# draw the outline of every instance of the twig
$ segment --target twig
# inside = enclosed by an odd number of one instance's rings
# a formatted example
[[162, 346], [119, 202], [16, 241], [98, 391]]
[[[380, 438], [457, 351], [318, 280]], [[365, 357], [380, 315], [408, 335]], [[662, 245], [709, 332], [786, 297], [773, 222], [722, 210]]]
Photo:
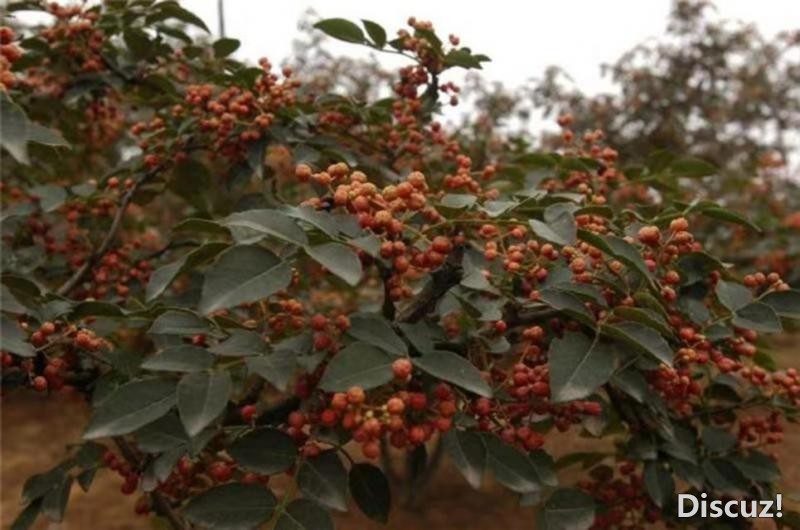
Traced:
[[391, 297], [391, 289], [389, 283], [392, 276], [392, 272], [391, 269], [383, 265], [380, 261], [376, 260], [375, 262], [377, 266], [382, 279], [384, 295], [382, 306], [382, 313], [385, 319], [390, 322], [394, 320], [396, 313], [396, 308]]
[[143, 175], [124, 193], [119, 202], [117, 210], [110, 227], [104, 239], [100, 245], [84, 263], [66, 282], [59, 287], [56, 293], [61, 296], [66, 296], [79, 284], [90, 270], [111, 248], [121, 227], [124, 216], [135, 194], [139, 188], [162, 169], [162, 165]]

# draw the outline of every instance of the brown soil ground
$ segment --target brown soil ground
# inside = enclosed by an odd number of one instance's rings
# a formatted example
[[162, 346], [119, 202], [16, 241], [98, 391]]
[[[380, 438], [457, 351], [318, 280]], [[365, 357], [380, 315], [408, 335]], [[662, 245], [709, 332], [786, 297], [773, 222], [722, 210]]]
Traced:
[[[5, 397], [1, 400], [2, 412], [2, 460], [0, 468], [0, 512], [3, 530], [9, 527], [20, 508], [19, 501], [22, 485], [30, 475], [50, 468], [62, 458], [65, 445], [78, 439], [89, 412], [86, 406], [79, 402], [50, 399], [25, 393]], [[533, 508], [519, 507], [516, 496], [493, 484], [486, 484], [482, 491], [473, 491], [449, 464], [445, 464], [436, 474], [424, 492], [424, 504], [411, 508], [394, 507], [388, 528], [366, 520], [354, 507], [349, 513], [336, 516], [339, 529], [441, 530], [485, 530], [489, 529], [528, 530], [535, 528], [535, 512]], [[146, 530], [154, 528], [148, 519], [133, 514], [134, 497], [125, 497], [119, 493], [120, 479], [114, 474], [100, 472], [88, 494], [74, 486], [65, 521], [59, 525], [50, 524], [40, 519], [34, 527], [38, 530]], [[785, 444], [780, 448], [779, 458], [784, 477], [780, 490], [788, 494], [800, 491], [800, 467], [797, 463], [797, 453], [800, 449], [800, 427], [789, 426]], [[575, 451], [598, 449], [596, 441], [572, 436], [567, 439], [551, 440], [546, 448], [554, 455]], [[800, 364], [800, 338], [795, 336], [782, 339], [777, 350], [781, 365]], [[568, 484], [571, 477], [565, 476], [563, 482]], [[773, 528], [769, 522], [762, 528]]]

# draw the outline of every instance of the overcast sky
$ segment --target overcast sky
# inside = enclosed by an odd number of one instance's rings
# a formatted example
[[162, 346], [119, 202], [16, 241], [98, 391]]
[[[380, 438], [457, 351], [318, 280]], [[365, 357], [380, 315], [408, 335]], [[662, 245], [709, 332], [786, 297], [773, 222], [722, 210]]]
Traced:
[[[613, 0], [601, 2], [589, 0], [555, 0], [543, 1], [503, 0], [480, 1], [472, 0], [409, 0], [389, 1], [367, 0], [313, 0], [297, 1], [225, 0], [226, 35], [241, 40], [242, 46], [236, 55], [251, 60], [266, 56], [278, 63], [290, 55], [292, 41], [297, 34], [297, 22], [308, 9], [312, 9], [322, 18], [370, 19], [384, 26], [390, 34], [404, 25], [409, 15], [433, 21], [440, 35], [457, 34], [466, 45], [493, 58], [484, 68], [486, 77], [514, 87], [539, 74], [549, 65], [558, 65], [568, 72], [583, 91], [592, 93], [609, 88], [600, 75], [600, 63], [611, 61], [636, 44], [663, 33], [671, 3], [667, 0]], [[783, 30], [800, 28], [800, 0], [716, 0], [718, 17], [755, 23], [767, 37]], [[204, 19], [213, 31], [217, 31], [217, 0], [183, 0], [183, 4]], [[338, 43], [332, 50], [349, 54], [369, 52], [352, 45]]]

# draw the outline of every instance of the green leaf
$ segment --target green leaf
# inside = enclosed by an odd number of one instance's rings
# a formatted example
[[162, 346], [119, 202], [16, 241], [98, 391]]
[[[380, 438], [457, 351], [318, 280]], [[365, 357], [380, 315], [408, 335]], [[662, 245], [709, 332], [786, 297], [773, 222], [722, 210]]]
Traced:
[[270, 251], [256, 246], [243, 245], [233, 247], [222, 253], [217, 260], [206, 273], [199, 308], [202, 313], [206, 314], [219, 310], [264, 299], [287, 287], [291, 281], [292, 273], [290, 264], [282, 261]]
[[703, 472], [696, 464], [692, 464], [679, 459], [671, 459], [670, 464], [677, 477], [685, 481], [695, 488], [699, 490], [703, 488], [704, 480]]
[[673, 162], [668, 166], [672, 173], [679, 177], [695, 178], [699, 178], [711, 175], [717, 174], [717, 168], [713, 164], [697, 158], [686, 157]]
[[547, 241], [560, 245], [568, 245], [569, 241], [561, 236], [545, 223], [539, 220], [533, 219], [528, 221], [534, 233], [541, 238]]
[[673, 361], [673, 353], [672, 349], [665, 339], [657, 332], [651, 328], [636, 322], [623, 322], [617, 324], [607, 325], [602, 327], [602, 331], [608, 335], [652, 355], [662, 362], [671, 366]]
[[360, 228], [354, 218], [345, 214], [335, 214], [324, 211], [319, 211], [307, 206], [286, 209], [287, 215], [304, 222], [321, 231], [330, 237], [334, 237], [341, 233], [354, 237], [360, 231]]
[[42, 501], [37, 499], [36, 501], [29, 503], [19, 514], [11, 525], [9, 530], [29, 530], [40, 514]]
[[595, 504], [593, 499], [585, 493], [576, 489], [561, 488], [555, 491], [544, 505], [540, 517], [540, 526], [542, 530], [587, 530], [593, 524], [595, 515]]
[[460, 48], [451, 50], [445, 55], [444, 60], [445, 65], [449, 67], [456, 66], [468, 69], [481, 69], [482, 67], [481, 62], [488, 61], [487, 57], [479, 55], [473, 55], [468, 48]]
[[23, 357], [32, 357], [36, 355], [35, 348], [27, 340], [26, 335], [16, 322], [7, 316], [3, 315], [0, 319], [0, 349]]
[[358, 386], [366, 390], [385, 384], [393, 379], [392, 363], [396, 359], [375, 347], [364, 343], [356, 342], [344, 348], [329, 363], [319, 383], [319, 388], [330, 392], [345, 391], [354, 386]]
[[297, 368], [297, 361], [296, 363], [297, 352], [289, 350], [277, 350], [270, 354], [254, 357], [247, 357], [246, 362], [247, 368], [250, 373], [255, 373], [263, 378], [280, 390], [285, 390]]
[[235, 530], [254, 529], [269, 520], [272, 516], [277, 505], [277, 500], [269, 489], [259, 485], [250, 485], [238, 483], [233, 483], [214, 487], [190, 500], [183, 513], [187, 520], [192, 523], [211, 530]]
[[261, 355], [267, 352], [266, 344], [263, 338], [257, 333], [253, 331], [238, 329], [232, 329], [228, 338], [209, 348], [210, 352], [216, 355], [224, 356], [241, 357]]
[[553, 458], [543, 450], [536, 450], [528, 453], [528, 458], [535, 468], [539, 482], [545, 485], [553, 487], [558, 485], [558, 479], [555, 470], [555, 464]]
[[735, 465], [725, 458], [713, 458], [702, 461], [702, 469], [707, 481], [714, 489], [723, 494], [734, 495], [741, 495], [746, 494], [749, 488], [749, 481]]
[[755, 450], [751, 450], [745, 455], [738, 455], [730, 456], [729, 459], [739, 470], [744, 476], [759, 482], [773, 482], [777, 480], [781, 477], [781, 473], [774, 460], [765, 454]]
[[395, 332], [389, 323], [383, 316], [373, 313], [359, 313], [350, 316], [351, 327], [348, 330], [348, 334], [361, 341], [376, 346], [389, 353], [396, 355], [406, 355], [408, 352], [406, 344]]
[[484, 397], [492, 397], [492, 391], [490, 386], [483, 378], [480, 371], [468, 360], [452, 352], [440, 351], [426, 352], [421, 356], [414, 359], [414, 365], [432, 376], [449, 382], [464, 389]]
[[276, 429], [266, 428], [253, 431], [236, 440], [228, 449], [229, 454], [243, 467], [254, 472], [269, 475], [283, 472], [294, 465], [298, 456], [297, 446], [293, 440], [285, 433]]
[[81, 302], [75, 305], [70, 313], [71, 319], [81, 319], [92, 316], [99, 316], [113, 318], [123, 317], [127, 314], [125, 310], [118, 305], [112, 303], [99, 301], [92, 301], [90, 300]]
[[658, 461], [651, 461], [646, 463], [643, 477], [646, 489], [650, 497], [659, 508], [663, 508], [674, 496], [674, 490], [675, 486], [671, 471], [667, 469]]
[[205, 333], [209, 330], [205, 321], [194, 313], [184, 311], [170, 310], [164, 312], [155, 319], [148, 331], [148, 334], [155, 335], [191, 335]]
[[726, 268], [718, 259], [704, 252], [693, 252], [683, 256], [678, 260], [677, 267], [681, 274], [684, 285], [691, 285], [705, 280], [712, 271], [721, 271]]
[[566, 314], [566, 315], [587, 325], [591, 326], [595, 326], [595, 318], [591, 311], [586, 307], [581, 299], [573, 294], [554, 288], [550, 288], [540, 291], [540, 300], [551, 307]]
[[41, 513], [51, 521], [56, 522], [61, 522], [63, 518], [68, 502], [73, 482], [72, 477], [66, 477], [59, 487], [50, 490], [43, 498], [41, 506]]
[[763, 232], [762, 228], [750, 220], [746, 217], [724, 208], [718, 207], [708, 207], [701, 210], [702, 215], [713, 219], [720, 220], [744, 226], [759, 233]]
[[632, 245], [623, 239], [612, 235], [603, 236], [584, 230], [578, 230], [578, 236], [583, 240], [621, 262], [652, 282], [652, 275], [638, 250]]
[[720, 428], [712, 427], [705, 427], [702, 432], [701, 437], [703, 444], [710, 452], [721, 453], [726, 453], [735, 447], [737, 443], [737, 438], [727, 431]]
[[240, 47], [241, 43], [239, 40], [230, 38], [222, 38], [211, 44], [216, 58], [222, 58], [227, 57], [235, 52]]
[[174, 381], [154, 378], [129, 382], [119, 387], [103, 400], [100, 405], [94, 412], [87, 428], [83, 436], [84, 440], [128, 434], [161, 417], [169, 411], [176, 403], [176, 385]]
[[534, 232], [540, 237], [546, 240], [559, 245], [568, 245], [574, 243], [577, 236], [577, 228], [573, 214], [574, 204], [561, 202], [547, 207], [544, 211], [544, 222], [536, 220], [530, 220], [529, 222]]
[[782, 332], [782, 325], [780, 319], [772, 308], [766, 304], [756, 302], [747, 305], [737, 310], [731, 322], [735, 326], [746, 329], [750, 329], [761, 332], [770, 333]]
[[382, 471], [375, 466], [367, 463], [355, 463], [350, 470], [348, 480], [349, 488], [354, 500], [361, 511], [369, 518], [383, 524], [387, 523], [391, 505], [391, 493], [388, 480]]
[[24, 164], [29, 164], [27, 145], [28, 141], [29, 127], [29, 122], [27, 117], [23, 110], [9, 98], [6, 92], [0, 93], [0, 122], [3, 126], [0, 130], [0, 146], [6, 149], [17, 162]]
[[669, 336], [673, 334], [673, 330], [662, 316], [658, 313], [652, 310], [643, 308], [635, 307], [619, 306], [613, 309], [615, 315], [630, 321], [638, 322], [651, 328], [665, 336]]
[[715, 290], [717, 297], [722, 304], [731, 311], [735, 311], [747, 305], [752, 302], [753, 296], [750, 290], [744, 286], [738, 283], [721, 280], [717, 283]]
[[470, 194], [445, 194], [439, 203], [446, 208], [457, 209], [467, 208], [473, 205], [477, 200], [477, 196]]
[[348, 20], [340, 18], [331, 18], [322, 20], [314, 24], [314, 28], [318, 29], [330, 36], [336, 39], [353, 43], [367, 43], [364, 32], [354, 23]]
[[774, 372], [779, 368], [773, 356], [766, 352], [762, 349], [759, 349], [752, 358], [754, 363], [758, 366], [762, 367], [770, 372]]
[[356, 253], [346, 245], [334, 242], [312, 247], [306, 247], [306, 253], [311, 257], [331, 272], [342, 279], [351, 286], [357, 285], [360, 281], [363, 275], [362, 264]]
[[212, 372], [213, 373], [203, 372], [188, 374], [183, 377], [177, 387], [177, 403], [180, 416], [188, 435], [193, 437], [198, 434], [221, 414], [227, 405], [232, 388], [232, 382], [228, 371]]
[[599, 387], [606, 383], [613, 373], [615, 368], [615, 355], [613, 349], [607, 344], [591, 340], [582, 333], [578, 332], [567, 332], [562, 338], [558, 338], [552, 341], [549, 353], [551, 400], [555, 402], [565, 402], [584, 398], [590, 395]]
[[483, 476], [486, 466], [486, 450], [481, 437], [478, 433], [451, 429], [443, 437], [444, 447], [454, 464], [471, 486], [475, 489], [479, 489], [481, 485]]
[[174, 469], [178, 462], [187, 452], [185, 447], [178, 447], [159, 455], [148, 462], [142, 475], [141, 485], [141, 489], [146, 492], [153, 491], [157, 486], [159, 482], [163, 482], [167, 480]]
[[495, 435], [487, 434], [482, 437], [486, 448], [487, 466], [497, 481], [516, 493], [533, 493], [542, 490], [537, 471], [532, 462], [519, 450], [505, 443]]
[[173, 226], [172, 231], [174, 233], [188, 232], [193, 233], [203, 234], [210, 237], [226, 237], [230, 235], [228, 230], [219, 223], [207, 219], [195, 218], [188, 218], [179, 222]]
[[382, 48], [385, 46], [387, 39], [387, 34], [383, 27], [373, 21], [367, 20], [362, 20], [363, 25], [376, 48]]
[[592, 468], [610, 456], [608, 453], [598, 452], [574, 452], [567, 454], [556, 461], [555, 466], [556, 469], [561, 470], [576, 464], [581, 464], [581, 469], [584, 470]]
[[31, 476], [24, 482], [22, 493], [22, 503], [30, 503], [42, 497], [50, 491], [60, 485], [65, 478], [66, 472], [64, 464], [62, 463], [49, 471]]
[[147, 370], [185, 372], [195, 372], [209, 369], [213, 364], [214, 360], [212, 356], [206, 349], [190, 345], [181, 345], [166, 349], [155, 355], [146, 358], [141, 367]]
[[170, 18], [174, 18], [181, 21], [195, 26], [210, 34], [210, 31], [204, 22], [198, 16], [182, 7], [174, 1], [163, 2], [158, 4], [158, 11], [147, 17], [148, 21], [163, 20]]
[[140, 29], [136, 28], [126, 28], [123, 33], [123, 38], [126, 45], [134, 58], [139, 59], [145, 59], [151, 56], [153, 51], [153, 45], [147, 33]]
[[61, 186], [49, 185], [44, 185], [31, 188], [29, 194], [30, 192], [31, 197], [37, 197], [39, 206], [43, 212], [52, 212], [56, 210], [65, 203], [68, 197], [68, 194], [65, 188]]
[[[0, 285], [0, 308], [3, 312], [21, 315], [31, 314], [31, 311], [23, 304], [19, 300], [11, 289], [4, 285]], [[0, 335], [0, 339], [4, 338], [7, 332], [3, 331]]]
[[228, 228], [236, 241], [241, 244], [251, 244], [257, 242], [265, 237], [273, 237], [300, 246], [305, 246], [308, 242], [305, 232], [287, 215], [280, 211], [267, 209], [256, 209], [233, 213], [223, 220], [222, 224]]
[[166, 452], [187, 444], [190, 440], [177, 414], [175, 413], [170, 413], [166, 415], [138, 430], [135, 434], [138, 448], [142, 451], [148, 453], [159, 453]]
[[274, 530], [334, 530], [334, 523], [329, 512], [321, 507], [312, 500], [302, 498], [293, 500], [286, 506], [280, 514], [275, 524]]
[[177, 276], [191, 270], [195, 267], [202, 264], [211, 259], [228, 247], [228, 243], [216, 242], [210, 242], [199, 247], [190, 252], [175, 262], [160, 267], [154, 270], [148, 282], [146, 290], [146, 300], [149, 302], [161, 295], [171, 284]]
[[800, 318], [800, 290], [788, 290], [784, 291], [777, 291], [768, 293], [761, 298], [761, 301], [769, 306], [780, 316], [786, 318]]
[[381, 242], [380, 238], [373, 234], [369, 234], [364, 236], [349, 240], [350, 244], [362, 250], [374, 258], [378, 258], [379, 257]]
[[617, 373], [612, 378], [612, 383], [621, 390], [640, 403], [645, 403], [650, 393], [649, 385], [640, 371], [633, 367]]
[[347, 511], [347, 491], [348, 483], [347, 472], [338, 455], [336, 450], [332, 449], [321, 453], [316, 457], [307, 459], [299, 469], [296, 476], [297, 485], [304, 496], [317, 502], [329, 508], [341, 511]]

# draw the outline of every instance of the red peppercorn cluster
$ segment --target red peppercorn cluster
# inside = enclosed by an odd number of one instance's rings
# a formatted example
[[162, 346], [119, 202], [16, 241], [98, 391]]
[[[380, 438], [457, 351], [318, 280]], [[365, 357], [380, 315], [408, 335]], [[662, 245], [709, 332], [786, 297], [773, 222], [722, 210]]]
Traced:
[[16, 32], [11, 28], [3, 25], [0, 29], [0, 89], [7, 90], [15, 86], [18, 83], [17, 76], [11, 69], [13, 64], [22, 58], [23, 52], [14, 42], [16, 39]]
[[616, 470], [606, 466], [596, 469], [592, 480], [584, 480], [579, 483], [579, 487], [587, 493], [604, 504], [607, 508], [603, 512], [596, 514], [592, 529], [599, 530], [624, 527], [634, 530], [644, 530], [661, 520], [660, 510], [655, 506], [648, 496], [641, 473], [634, 462], [624, 462], [617, 465]]
[[[275, 113], [282, 109], [292, 107], [296, 101], [295, 91], [300, 85], [299, 81], [291, 78], [291, 69], [284, 68], [281, 77], [272, 72], [272, 64], [266, 59], [261, 59], [259, 63], [263, 73], [255, 79], [251, 87], [247, 88], [233, 86], [220, 90], [212, 84], [187, 85], [184, 104], [175, 104], [169, 112], [153, 118], [148, 122], [136, 122], [130, 129], [132, 134], [139, 138], [139, 146], [145, 153], [145, 163], [152, 170], [172, 161], [179, 163], [187, 158], [185, 139], [187, 134], [198, 133], [211, 143], [209, 150], [212, 157], [222, 156], [231, 161], [240, 160], [246, 157], [248, 145], [262, 138], [263, 131], [271, 126], [275, 119]], [[197, 127], [176, 139], [175, 130], [188, 115], [197, 120]]]
[[416, 446], [427, 442], [437, 433], [447, 432], [452, 426], [453, 418], [458, 411], [456, 392], [448, 385], [442, 382], [428, 392], [418, 389], [418, 382], [412, 379], [413, 365], [408, 359], [402, 358], [393, 363], [396, 390], [384, 397], [371, 396], [359, 387], [352, 387], [346, 392], [333, 393], [325, 397], [322, 408], [311, 410], [306, 413], [295, 411], [288, 418], [287, 433], [300, 444], [307, 443], [305, 451], [317, 452], [316, 442], [309, 441], [310, 434], [305, 428], [317, 425], [330, 428], [340, 427], [351, 432], [353, 440], [359, 444], [364, 455], [371, 459], [377, 458], [381, 452], [380, 440], [385, 437], [392, 446], [401, 449]]

